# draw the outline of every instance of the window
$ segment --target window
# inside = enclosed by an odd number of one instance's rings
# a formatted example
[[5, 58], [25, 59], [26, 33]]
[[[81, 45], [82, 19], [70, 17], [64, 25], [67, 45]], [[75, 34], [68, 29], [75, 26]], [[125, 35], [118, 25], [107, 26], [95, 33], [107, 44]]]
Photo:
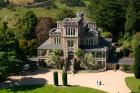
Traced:
[[66, 35], [68, 35], [68, 29], [66, 27]]
[[68, 35], [70, 35], [70, 28], [68, 28]]
[[61, 38], [59, 37], [55, 37], [54, 40], [54, 44], [61, 44]]
[[106, 52], [103, 52], [103, 58], [106, 58]]
[[75, 35], [75, 28], [73, 28], [73, 35]]
[[96, 58], [102, 58], [102, 52], [97, 52], [96, 54]]
[[75, 35], [75, 28], [66, 28], [66, 35]]
[[67, 43], [69, 48], [73, 48], [74, 46], [73, 40], [68, 40]]
[[88, 37], [84, 39], [84, 44], [87, 45], [95, 45], [95, 39], [91, 37]]

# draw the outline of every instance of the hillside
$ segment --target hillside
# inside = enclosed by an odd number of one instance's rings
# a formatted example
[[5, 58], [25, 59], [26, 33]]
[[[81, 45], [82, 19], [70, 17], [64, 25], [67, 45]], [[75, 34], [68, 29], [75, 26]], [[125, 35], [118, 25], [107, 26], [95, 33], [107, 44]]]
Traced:
[[30, 4], [34, 3], [34, 0], [9, 0], [10, 3], [17, 5], [19, 5]]
[[[57, 17], [57, 15], [62, 9], [67, 8], [66, 5], [61, 3], [60, 0], [55, 0], [54, 3], [57, 7], [57, 8], [48, 9], [40, 7], [34, 8], [27, 8], [20, 6], [14, 6], [13, 8], [13, 6], [9, 8], [2, 8], [0, 11], [0, 19], [5, 20], [5, 19], [9, 22], [9, 26], [12, 27], [16, 24], [17, 19], [23, 15], [24, 15], [25, 12], [29, 11], [33, 11], [36, 15], [38, 17], [53, 17], [55, 20]], [[72, 10], [74, 10], [74, 12], [84, 12], [86, 13], [85, 7], [79, 7], [81, 8], [77, 7], [71, 7]], [[19, 0], [22, 1], [31, 1], [31, 2], [34, 0]], [[87, 6], [88, 2], [89, 1], [84, 1]], [[18, 0], [12, 0], [16, 2], [16, 1], [20, 1]]]

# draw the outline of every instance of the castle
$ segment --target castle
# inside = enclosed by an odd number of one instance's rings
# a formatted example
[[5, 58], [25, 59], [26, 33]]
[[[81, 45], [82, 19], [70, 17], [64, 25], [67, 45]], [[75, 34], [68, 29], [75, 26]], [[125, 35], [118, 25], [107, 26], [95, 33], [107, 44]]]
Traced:
[[54, 49], [58, 49], [63, 51], [63, 58], [67, 58], [67, 61], [65, 62], [68, 62], [74, 58], [75, 52], [78, 48], [82, 49], [85, 53], [89, 52], [93, 54], [93, 58], [96, 62], [98, 64], [99, 68], [103, 68], [106, 69], [106, 63], [107, 65], [109, 55], [111, 50], [112, 40], [111, 38], [103, 38], [100, 34], [100, 29], [96, 26], [96, 22], [92, 22], [86, 21], [84, 19], [84, 13], [78, 13], [77, 12], [76, 17], [72, 18], [65, 18], [65, 19], [61, 21], [57, 21], [57, 28], [53, 28], [53, 29], [49, 31], [49, 39], [45, 41], [42, 45], [39, 46], [37, 50], [38, 50], [38, 59], [41, 61], [47, 59], [48, 55], [50, 50]]

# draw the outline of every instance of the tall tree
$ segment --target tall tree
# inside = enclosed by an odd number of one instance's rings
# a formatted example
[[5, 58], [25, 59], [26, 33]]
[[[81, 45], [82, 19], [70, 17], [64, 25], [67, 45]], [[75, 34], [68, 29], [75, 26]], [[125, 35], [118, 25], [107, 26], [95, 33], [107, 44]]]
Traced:
[[134, 54], [135, 61], [134, 66], [134, 73], [136, 78], [140, 78], [140, 42], [138, 40], [136, 43]]
[[0, 42], [1, 40], [0, 45], [0, 81], [10, 74], [10, 73], [14, 73], [20, 70], [20, 67], [21, 69], [23, 63], [22, 59], [24, 56], [23, 57], [21, 52], [21, 55], [19, 52], [20, 50], [18, 42], [12, 30], [11, 30], [7, 27], [7, 23], [5, 22], [1, 24], [0, 31]]
[[127, 6], [126, 15], [125, 29], [126, 32], [131, 33], [135, 32], [135, 27], [137, 16], [136, 17], [136, 12], [134, 4], [135, 4], [133, 0], [130, 0], [130, 3], [128, 7]]
[[85, 60], [81, 61], [80, 66], [85, 69], [88, 70], [96, 69], [95, 68], [95, 64], [92, 53], [87, 53], [84, 55], [84, 59]]
[[57, 68], [61, 69], [61, 52], [62, 54], [61, 50], [56, 49], [52, 50], [49, 54], [49, 56], [47, 60], [46, 61], [46, 62], [48, 66]]
[[84, 55], [84, 51], [79, 48], [77, 51], [76, 49], [75, 56], [78, 62], [79, 61], [83, 61]]
[[92, 0], [89, 2], [91, 2], [88, 6], [87, 10], [88, 12], [88, 16], [95, 21], [96, 21], [97, 25], [102, 28], [103, 28], [104, 31], [108, 31], [111, 32], [114, 38], [114, 39], [118, 39], [116, 38], [118, 34], [122, 31], [124, 31], [125, 15], [125, 9], [121, 1], [120, 3], [120, 0]]
[[37, 22], [37, 18], [35, 14], [31, 11], [27, 11], [23, 17], [21, 17], [17, 23], [17, 32], [19, 36], [19, 38], [23, 38], [24, 39], [29, 40], [33, 38], [35, 38], [35, 32], [34, 34], [35, 30], [34, 31]]
[[35, 27], [37, 22], [37, 18], [35, 14], [31, 11], [27, 11], [23, 17], [21, 17], [17, 23], [16, 32], [15, 30], [16, 34], [16, 37], [18, 37], [20, 45], [20, 46], [23, 50], [25, 54], [26, 55], [31, 56], [36, 55], [36, 49], [37, 45], [36, 40]]
[[0, 0], [0, 7], [4, 7], [6, 4], [7, 3], [6, 0]]

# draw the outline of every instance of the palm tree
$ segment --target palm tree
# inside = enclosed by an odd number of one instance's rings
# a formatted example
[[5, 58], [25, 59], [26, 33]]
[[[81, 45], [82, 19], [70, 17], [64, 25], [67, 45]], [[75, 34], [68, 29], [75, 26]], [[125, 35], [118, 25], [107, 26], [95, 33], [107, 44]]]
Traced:
[[75, 58], [76, 58], [78, 64], [80, 65], [80, 63], [82, 63], [84, 59], [84, 55], [85, 55], [84, 51], [79, 48], [80, 49], [76, 50], [75, 54]]
[[81, 51], [80, 47], [77, 51], [76, 49], [75, 56], [77, 60], [78, 61], [82, 61], [84, 57], [84, 53], [82, 49]]
[[59, 68], [60, 70], [61, 66], [61, 50], [55, 49], [56, 50], [52, 50], [49, 54], [48, 59], [46, 61], [47, 65], [52, 66], [56, 68]]
[[86, 53], [84, 57], [84, 61], [81, 62], [80, 66], [85, 69], [87, 70], [91, 69], [89, 70], [94, 69], [95, 65], [95, 64], [92, 53]]

